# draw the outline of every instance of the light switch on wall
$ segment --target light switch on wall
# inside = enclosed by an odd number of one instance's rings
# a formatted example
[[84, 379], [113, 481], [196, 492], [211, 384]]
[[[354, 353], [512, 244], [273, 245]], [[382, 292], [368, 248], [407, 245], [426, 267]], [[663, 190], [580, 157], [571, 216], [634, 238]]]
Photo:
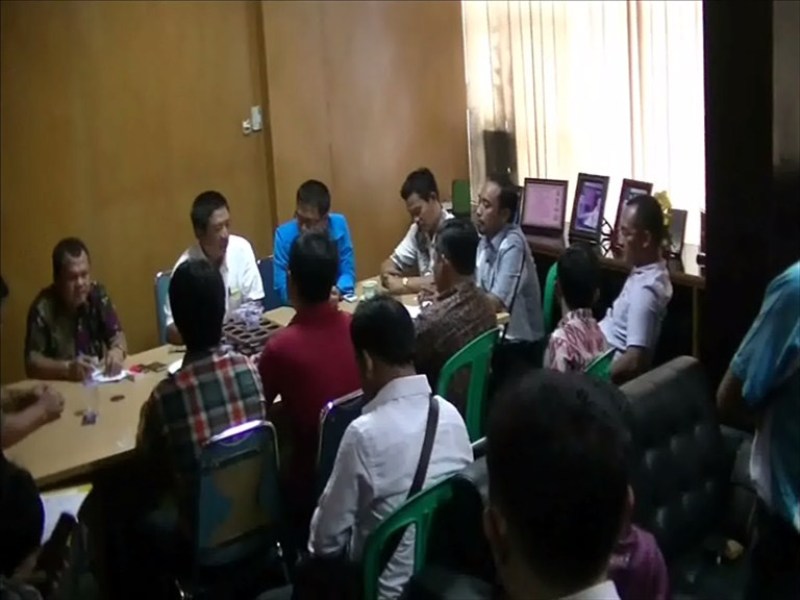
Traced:
[[251, 119], [250, 117], [251, 127], [253, 132], [261, 131], [263, 127], [262, 118], [262, 112], [260, 106], [252, 106], [251, 109]]

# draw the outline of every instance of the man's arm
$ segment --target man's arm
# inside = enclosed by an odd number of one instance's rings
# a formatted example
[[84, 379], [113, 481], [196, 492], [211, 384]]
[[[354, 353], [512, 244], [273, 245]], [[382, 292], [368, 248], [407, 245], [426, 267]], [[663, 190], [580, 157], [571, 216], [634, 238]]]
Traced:
[[[381, 265], [381, 284], [392, 294], [418, 293], [426, 285], [432, 282], [432, 277], [421, 277], [418, 269], [417, 256], [418, 250], [416, 240], [417, 226], [413, 223], [404, 237], [387, 260]], [[403, 285], [403, 277], [408, 277], [407, 285]]]
[[640, 347], [633, 347], [629, 346], [626, 351], [622, 354], [612, 363], [611, 372], [611, 379], [615, 384], [620, 385], [632, 379], [645, 372], [649, 367], [651, 362], [650, 353], [647, 349]]
[[280, 374], [282, 370], [279, 364], [279, 360], [278, 356], [274, 351], [274, 342], [268, 339], [262, 352], [259, 361], [258, 369], [262, 385], [266, 407], [269, 409], [277, 396], [280, 394], [279, 383]]
[[486, 291], [495, 312], [508, 311], [513, 301], [515, 292], [518, 288], [518, 284], [523, 266], [524, 250], [516, 238], [511, 239], [507, 238], [508, 247], [501, 250], [498, 256], [495, 267], [497, 271], [491, 289]]
[[45, 353], [47, 348], [48, 326], [43, 316], [39, 313], [35, 304], [30, 307], [27, 322], [27, 327], [25, 345], [25, 364], [26, 376], [31, 379], [48, 380], [66, 380], [81, 381], [91, 372], [94, 367], [87, 358], [72, 361], [60, 360], [47, 357]]
[[44, 425], [58, 418], [63, 410], [64, 400], [62, 396], [51, 389], [44, 386], [37, 386], [37, 388], [22, 390], [9, 390], [3, 389], [1, 393], [3, 414], [0, 435], [1, 444], [3, 449], [11, 447]]
[[339, 263], [339, 274], [336, 285], [340, 293], [344, 295], [353, 294], [355, 287], [356, 274], [355, 269], [354, 252], [350, 232], [346, 220], [342, 215], [341, 220], [342, 231], [338, 239]]
[[247, 248], [242, 250], [244, 265], [242, 276], [241, 287], [242, 302], [248, 302], [259, 303], [263, 301], [265, 293], [261, 276], [254, 251], [251, 244], [245, 241]]
[[166, 333], [167, 343], [177, 346], [181, 346], [184, 345], [183, 339], [173, 321], [167, 326]]
[[626, 328], [626, 350], [614, 360], [611, 369], [611, 378], [613, 382], [619, 385], [636, 377], [649, 369], [657, 341], [657, 335], [659, 323], [659, 311], [658, 302], [654, 291], [648, 288], [632, 290], [628, 312]]
[[282, 305], [289, 305], [287, 276], [288, 264], [288, 255], [290, 247], [289, 241], [284, 232], [284, 227], [282, 226], [276, 230], [274, 242], [273, 255], [273, 287], [277, 294]]
[[317, 556], [333, 555], [339, 553], [346, 547], [360, 507], [369, 501], [369, 497], [371, 485], [363, 454], [363, 439], [359, 431], [352, 424], [345, 432], [330, 477], [313, 515], [310, 527], [309, 551]]

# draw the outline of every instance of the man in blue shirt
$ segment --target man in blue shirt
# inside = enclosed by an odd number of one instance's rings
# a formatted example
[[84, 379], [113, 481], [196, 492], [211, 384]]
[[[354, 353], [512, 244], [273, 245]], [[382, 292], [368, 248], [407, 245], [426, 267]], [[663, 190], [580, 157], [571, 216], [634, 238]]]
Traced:
[[308, 180], [299, 187], [297, 195], [295, 218], [279, 227], [276, 231], [274, 242], [274, 288], [283, 304], [288, 305], [287, 276], [288, 259], [291, 245], [300, 234], [309, 231], [328, 231], [337, 248], [339, 265], [336, 283], [331, 292], [331, 301], [340, 301], [343, 296], [354, 293], [355, 286], [355, 269], [353, 248], [347, 221], [342, 214], [329, 213], [331, 200], [329, 190], [325, 184], [316, 180]]
[[720, 411], [735, 415], [746, 411], [755, 417], [756, 431], [751, 457], [750, 470], [759, 499], [756, 523], [755, 541], [751, 556], [751, 577], [745, 597], [764, 599], [793, 597], [800, 587], [800, 262], [796, 262], [770, 283], [759, 313], [730, 364], [717, 393], [717, 403]]

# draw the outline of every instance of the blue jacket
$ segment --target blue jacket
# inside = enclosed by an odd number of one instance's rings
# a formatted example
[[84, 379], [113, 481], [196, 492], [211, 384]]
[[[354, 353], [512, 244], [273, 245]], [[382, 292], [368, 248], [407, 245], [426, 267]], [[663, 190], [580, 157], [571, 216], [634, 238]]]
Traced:
[[[328, 213], [329, 222], [328, 229], [332, 239], [336, 244], [339, 256], [339, 268], [336, 286], [343, 295], [353, 294], [355, 287], [355, 269], [353, 248], [349, 230], [346, 219], [342, 214]], [[293, 242], [301, 234], [297, 221], [293, 219], [277, 228], [274, 240], [274, 288], [283, 305], [288, 305], [287, 273], [290, 249]]]

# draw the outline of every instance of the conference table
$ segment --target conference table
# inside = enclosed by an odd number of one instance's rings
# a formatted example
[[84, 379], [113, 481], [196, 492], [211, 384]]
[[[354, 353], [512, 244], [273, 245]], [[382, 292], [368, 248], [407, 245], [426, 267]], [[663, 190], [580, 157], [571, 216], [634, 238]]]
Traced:
[[[5, 451], [7, 458], [29, 470], [41, 489], [51, 489], [62, 485], [87, 481], [100, 469], [119, 463], [130, 457], [135, 448], [141, 409], [153, 389], [167, 374], [167, 367], [183, 358], [183, 349], [167, 344], [127, 357], [125, 369], [138, 366], [161, 364], [158, 370], [144, 370], [132, 374], [122, 381], [88, 387], [81, 383], [62, 381], [46, 382], [65, 396], [65, 408], [60, 418], [42, 427], [17, 444]], [[264, 313], [263, 319], [284, 327], [289, 324], [296, 312], [290, 307], [281, 307]], [[83, 424], [83, 413], [90, 403], [96, 406], [97, 417], [95, 424]], [[30, 380], [9, 384], [8, 389], [25, 389], [41, 382]], [[407, 306], [417, 306], [416, 295], [407, 295], [398, 297]], [[340, 302], [340, 309], [352, 313], [359, 302]], [[508, 321], [507, 313], [499, 313], [497, 322], [502, 325]], [[361, 283], [356, 292], [361, 295]]]

